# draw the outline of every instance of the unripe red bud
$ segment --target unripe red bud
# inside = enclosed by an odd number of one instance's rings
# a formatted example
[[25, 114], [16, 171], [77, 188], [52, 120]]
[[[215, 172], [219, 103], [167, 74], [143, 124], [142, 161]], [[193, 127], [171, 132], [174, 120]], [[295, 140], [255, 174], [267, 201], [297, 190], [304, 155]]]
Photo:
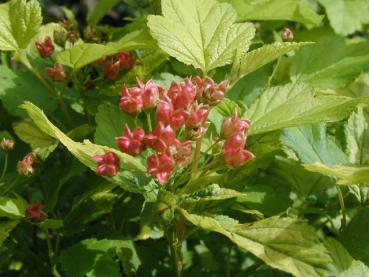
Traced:
[[165, 153], [168, 148], [173, 145], [175, 145], [179, 142], [177, 141], [175, 132], [170, 125], [164, 127], [163, 123], [159, 122], [154, 131], [147, 134], [144, 139], [145, 143], [148, 147], [152, 148], [162, 153]]
[[43, 43], [41, 42], [35, 42], [35, 45], [38, 51], [43, 58], [46, 58], [50, 56], [54, 53], [54, 49], [55, 49], [51, 38], [49, 37], [51, 36], [46, 36]]
[[122, 96], [120, 99], [119, 106], [121, 110], [129, 114], [134, 114], [138, 112], [141, 112], [143, 108], [143, 102], [141, 94], [139, 88], [135, 88], [129, 89], [127, 87], [123, 86], [122, 92]]
[[130, 69], [136, 64], [136, 60], [130, 52], [121, 52], [116, 55], [116, 57], [119, 61], [120, 63], [120, 67], [126, 69]]
[[24, 176], [30, 176], [34, 173], [36, 168], [37, 156], [33, 152], [29, 152], [21, 161], [18, 162], [17, 167], [18, 174]]
[[143, 141], [145, 134], [144, 130], [142, 128], [138, 128], [134, 131], [132, 132], [129, 128], [127, 124], [126, 124], [125, 128], [124, 135], [123, 137], [116, 138], [116, 140], [121, 151], [130, 155], [135, 156], [139, 155], [145, 148], [145, 145]]
[[169, 90], [168, 95], [171, 99], [175, 109], [186, 108], [191, 104], [192, 104], [196, 96], [196, 87], [192, 82], [190, 79], [186, 79], [184, 83], [180, 84], [175, 81], [172, 84]]
[[30, 203], [25, 212], [25, 217], [31, 221], [36, 222], [38, 222], [36, 223], [44, 221], [47, 217], [47, 214], [43, 211], [44, 205], [43, 205], [40, 203]]
[[224, 148], [231, 148], [242, 149], [245, 147], [246, 143], [246, 136], [242, 133], [234, 133], [233, 135], [226, 140], [224, 144]]
[[118, 156], [113, 152], [108, 152], [103, 155], [97, 155], [91, 158], [98, 163], [98, 167], [96, 169], [96, 173], [99, 175], [107, 176], [111, 177], [117, 175], [120, 169], [120, 161]]
[[9, 151], [13, 150], [15, 144], [14, 140], [5, 138], [3, 138], [0, 144], [0, 148], [4, 150], [5, 151]]
[[111, 81], [115, 80], [119, 77], [120, 69], [120, 65], [119, 61], [115, 62], [111, 59], [110, 59], [103, 69], [103, 74], [105, 78]]
[[224, 148], [223, 151], [223, 158], [225, 163], [230, 166], [235, 168], [240, 166], [244, 164], [254, 158], [254, 155], [249, 151], [244, 149], [234, 148]]
[[186, 125], [191, 128], [197, 128], [201, 126], [203, 126], [207, 119], [210, 111], [209, 107], [205, 106], [198, 108], [196, 104], [194, 104], [191, 109], [190, 114], [186, 122]]
[[162, 122], [166, 125], [169, 125], [171, 121], [172, 114], [174, 111], [174, 109], [172, 103], [168, 101], [163, 101], [161, 102], [160, 102], [157, 108], [156, 114], [156, 118], [158, 122]]
[[140, 86], [142, 86], [143, 94], [142, 92], [142, 97], [144, 108], [145, 109], [150, 109], [156, 106], [159, 100], [159, 87], [151, 80], [147, 82], [146, 85], [139, 81]]
[[153, 177], [158, 179], [161, 183], [167, 183], [175, 167], [174, 161], [171, 158], [171, 157], [165, 154], [157, 154], [150, 156], [147, 160], [148, 165], [148, 169], [147, 172], [153, 176]]
[[241, 132], [242, 133], [248, 130], [250, 126], [250, 122], [246, 120], [242, 120], [236, 115], [226, 119], [223, 123], [222, 125], [221, 134], [223, 138], [229, 138], [232, 134]]
[[62, 65], [58, 63], [56, 63], [53, 68], [47, 68], [47, 73], [53, 81], [58, 82], [60, 82], [66, 80], [68, 76], [64, 69]]

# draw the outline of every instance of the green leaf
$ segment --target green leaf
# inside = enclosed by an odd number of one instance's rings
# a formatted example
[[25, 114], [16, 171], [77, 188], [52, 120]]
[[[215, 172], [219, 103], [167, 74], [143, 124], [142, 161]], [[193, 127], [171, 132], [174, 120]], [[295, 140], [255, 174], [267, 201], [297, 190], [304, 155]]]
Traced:
[[341, 185], [366, 183], [369, 182], [369, 166], [363, 167], [365, 166], [359, 167], [344, 165], [334, 165], [330, 167], [325, 165], [321, 163], [316, 163], [312, 164], [304, 164], [305, 169], [310, 170], [308, 171], [316, 172], [330, 176], [336, 177], [338, 179], [337, 184]]
[[[82, 277], [86, 276], [97, 277], [102, 277], [106, 276], [117, 277], [121, 276], [118, 263], [115, 261], [116, 251], [121, 247], [127, 249], [127, 245], [132, 250], [134, 249], [130, 241], [112, 240], [105, 239], [101, 240], [93, 239], [86, 239], [62, 251], [60, 260], [62, 267], [65, 272], [67, 277]], [[137, 253], [129, 253], [135, 256], [137, 259]]]
[[95, 143], [113, 148], [118, 149], [117, 144], [114, 138], [122, 136], [125, 124], [128, 124], [132, 129], [134, 126], [134, 122], [133, 118], [122, 112], [117, 105], [113, 105], [109, 103], [103, 103], [98, 107], [98, 111], [95, 118], [97, 126], [94, 137]]
[[292, 149], [303, 163], [310, 164], [317, 162], [323, 163], [327, 165], [339, 164], [343, 164], [347, 162], [347, 157], [340, 147], [336, 143], [334, 137], [327, 135], [327, 129], [326, 124], [321, 124], [317, 125], [313, 125], [284, 129], [281, 139], [282, 143]]
[[276, 43], [268, 45], [263, 46], [255, 50], [251, 51], [247, 53], [243, 56], [236, 60], [233, 66], [231, 74], [231, 83], [235, 83], [239, 80], [245, 76], [269, 63], [278, 58], [292, 51], [296, 50], [305, 45], [310, 43], [293, 43], [286, 42], [288, 43]]
[[126, 35], [117, 41], [108, 43], [104, 45], [103, 44], [87, 43], [81, 43], [74, 46], [62, 52], [60, 52], [56, 55], [56, 59], [58, 63], [68, 66], [76, 70], [81, 68], [93, 62], [98, 60], [102, 57], [116, 54], [122, 51], [126, 51], [131, 50], [138, 48], [144, 48], [148, 47], [152, 44], [152, 40], [148, 34], [147, 30], [143, 29], [132, 32]]
[[217, 201], [235, 198], [239, 197], [243, 195], [243, 193], [237, 191], [232, 189], [223, 188], [221, 187], [217, 184], [213, 184], [204, 189], [190, 195], [186, 196], [184, 200], [187, 202], [194, 203], [212, 201]]
[[214, 125], [218, 134], [220, 134], [221, 130], [221, 128], [224, 118], [230, 117], [231, 116], [236, 113], [241, 115], [240, 111], [240, 107], [237, 104], [237, 103], [226, 97], [223, 101], [212, 109], [211, 110], [209, 115], [209, 119]]
[[352, 114], [349, 119], [345, 128], [346, 137], [347, 141], [347, 150], [349, 158], [350, 163], [361, 165], [369, 164], [369, 139], [368, 141], [369, 133], [369, 114], [367, 110], [363, 106], [359, 106], [357, 111]]
[[340, 120], [349, 115], [360, 100], [341, 96], [323, 94], [319, 94], [303, 83], [294, 83], [281, 86], [273, 87], [265, 91], [250, 107], [246, 112], [243, 117], [251, 120], [251, 127], [249, 131], [250, 135], [260, 134], [284, 128], [308, 124], [312, 124], [322, 122], [332, 122]]
[[62, 227], [63, 225], [63, 220], [59, 219], [47, 219], [41, 223], [40, 222], [40, 226], [43, 228], [50, 229], [58, 229]]
[[369, 43], [367, 42], [346, 45], [344, 39], [339, 37], [327, 37], [312, 45], [308, 45], [304, 47], [293, 57], [290, 69], [291, 78], [294, 82], [303, 81], [317, 87], [328, 88], [343, 87], [352, 81], [364, 71], [369, 68]]
[[170, 55], [182, 62], [188, 65], [192, 65], [206, 73], [215, 68], [223, 66], [231, 63], [236, 50], [245, 53], [248, 49], [255, 32], [253, 25], [249, 23], [235, 23], [237, 14], [230, 4], [223, 3], [221, 4], [214, 0], [189, 0], [185, 1], [177, 0], [162, 0], [162, 7], [163, 16], [158, 16], [150, 15], [148, 18], [148, 23], [152, 36], [159, 42], [159, 46]]
[[342, 243], [352, 256], [355, 259], [361, 260], [367, 265], [369, 265], [369, 254], [368, 250], [369, 244], [369, 232], [367, 232], [369, 225], [369, 207], [363, 207], [358, 211], [352, 219], [348, 226], [343, 231], [339, 237], [339, 241]]
[[39, 157], [44, 160], [54, 151], [58, 144], [58, 142], [54, 139], [44, 133], [38, 128], [33, 124], [25, 122], [21, 122], [14, 125], [14, 130], [18, 137], [22, 140], [30, 145], [32, 149], [37, 155]]
[[108, 151], [111, 151], [117, 154], [120, 159], [121, 171], [118, 175], [107, 179], [120, 185], [125, 189], [132, 192], [141, 193], [148, 193], [153, 189], [145, 185], [149, 180], [145, 174], [146, 168], [137, 160], [133, 157], [116, 150], [107, 147], [94, 144], [87, 140], [82, 143], [76, 142], [71, 139], [50, 122], [41, 110], [30, 102], [27, 102], [21, 106], [26, 110], [28, 114], [38, 128], [43, 132], [58, 140], [82, 163], [94, 171], [97, 165], [92, 159], [93, 156], [104, 153]]
[[120, 0], [99, 0], [93, 10], [88, 13], [87, 19], [89, 24], [95, 25], [103, 18], [105, 14], [111, 10]]
[[53, 98], [39, 81], [29, 72], [18, 71], [13, 71], [4, 65], [0, 65], [0, 99], [8, 112], [13, 115], [23, 117], [27, 114], [18, 107], [25, 101], [30, 101], [44, 109], [47, 113], [51, 113], [55, 110], [57, 106]]
[[9, 234], [16, 226], [19, 222], [17, 221], [4, 221], [0, 222], [0, 248], [2, 245], [9, 235]]
[[363, 25], [369, 23], [368, 12], [369, 14], [369, 2], [365, 0], [318, 0], [318, 2], [322, 4], [326, 10], [330, 24], [335, 31], [335, 32], [344, 36], [358, 31], [362, 30]]
[[6, 217], [12, 219], [16, 219], [23, 218], [25, 217], [25, 213], [27, 206], [28, 205], [26, 201], [19, 197], [16, 199], [5, 197], [0, 197], [0, 217]]
[[322, 20], [323, 16], [317, 14], [308, 3], [304, 0], [258, 0], [254, 1], [244, 0], [222, 0], [223, 2], [227, 2], [232, 4], [238, 13], [239, 17], [237, 18], [240, 20], [250, 21], [261, 20], [285, 20], [298, 22], [303, 24], [309, 27], [318, 25]]
[[323, 245], [316, 234], [314, 229], [301, 220], [289, 218], [273, 217], [250, 224], [240, 224], [234, 220], [220, 216], [214, 217], [191, 214], [181, 208], [181, 211], [185, 218], [197, 227], [222, 234], [242, 248], [250, 252], [272, 267], [292, 274], [299, 277], [312, 276], [321, 276], [328, 275], [328, 269], [332, 261]]
[[337, 270], [337, 276], [342, 277], [350, 277], [354, 276], [363, 277], [369, 275], [369, 268], [365, 264], [360, 261], [353, 259], [345, 248], [337, 241], [331, 238], [325, 240], [325, 245], [329, 252], [329, 253], [333, 260], [335, 266]]
[[16, 51], [26, 49], [32, 38], [37, 34], [42, 22], [41, 8], [39, 2], [36, 0], [25, 1], [27, 0], [13, 0], [8, 3], [0, 5], [0, 50], [5, 51]]

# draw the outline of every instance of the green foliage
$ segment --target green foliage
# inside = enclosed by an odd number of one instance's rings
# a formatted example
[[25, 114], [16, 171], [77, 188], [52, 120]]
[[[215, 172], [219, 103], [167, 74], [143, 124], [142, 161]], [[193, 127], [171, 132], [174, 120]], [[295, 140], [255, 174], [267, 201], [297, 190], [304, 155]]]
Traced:
[[13, 198], [4, 197], [0, 197], [0, 217], [6, 217], [10, 219], [16, 219], [23, 218], [25, 215], [25, 211], [28, 204], [23, 199], [19, 197], [15, 199]]
[[325, 8], [331, 25], [335, 32], [342, 35], [347, 35], [362, 30], [363, 25], [369, 23], [369, 20], [367, 15], [369, 11], [369, 3], [364, 0], [318, 0]]
[[237, 50], [243, 53], [247, 51], [255, 32], [253, 25], [249, 23], [235, 23], [236, 17], [236, 12], [229, 4], [220, 4], [213, 0], [185, 1], [163, 0], [162, 7], [163, 16], [148, 16], [148, 23], [152, 36], [159, 42], [159, 46], [170, 55], [182, 62], [200, 69], [204, 72], [208, 72], [213, 69], [231, 63], [234, 53]]
[[88, 19], [89, 24], [96, 25], [104, 16], [110, 10], [120, 1], [118, 0], [99, 0], [93, 10], [90, 11], [87, 16], [87, 21]]
[[239, 16], [239, 20], [253, 21], [254, 20], [286, 20], [295, 21], [303, 24], [307, 26], [315, 26], [319, 24], [322, 20], [322, 16], [317, 14], [312, 8], [307, 1], [303, 0], [281, 0], [275, 1], [271, 0], [259, 1], [235, 0], [221, 0], [224, 2], [228, 2], [232, 4], [237, 11]]
[[15, 51], [24, 50], [28, 45], [32, 38], [37, 34], [42, 22], [41, 9], [39, 2], [35, 0], [25, 1], [27, 0], [13, 0], [5, 4], [0, 5], [0, 13], [1, 17], [0, 22], [0, 50], [5, 51]]

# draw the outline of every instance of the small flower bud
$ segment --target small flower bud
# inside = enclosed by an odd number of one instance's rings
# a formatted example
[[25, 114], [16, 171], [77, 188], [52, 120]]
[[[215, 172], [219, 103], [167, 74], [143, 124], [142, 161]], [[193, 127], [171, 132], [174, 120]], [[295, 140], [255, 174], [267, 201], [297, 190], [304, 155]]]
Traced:
[[60, 82], [64, 81], [68, 78], [67, 74], [64, 69], [64, 68], [61, 64], [57, 63], [56, 62], [53, 68], [47, 68], [47, 73], [52, 80], [56, 82]]
[[110, 59], [103, 69], [103, 74], [105, 78], [111, 81], [116, 80], [119, 76], [120, 70], [120, 66], [119, 61], [114, 62], [112, 59]]
[[35, 172], [36, 168], [37, 156], [33, 152], [29, 152], [21, 161], [18, 162], [17, 167], [18, 174], [24, 176], [30, 176]]
[[38, 51], [43, 58], [46, 58], [50, 56], [54, 53], [54, 49], [55, 49], [51, 38], [49, 37], [51, 36], [46, 36], [43, 43], [41, 42], [35, 42], [35, 45]]
[[43, 211], [44, 205], [43, 205], [40, 203], [32, 203], [28, 205], [28, 206], [25, 213], [26, 218], [30, 220], [30, 221], [37, 222], [37, 223], [40, 222], [44, 221], [47, 217], [47, 214]]
[[228, 138], [233, 135], [232, 134], [241, 132], [242, 133], [248, 130], [250, 126], [250, 122], [246, 120], [242, 120], [236, 115], [235, 115], [231, 117], [226, 119], [223, 123], [222, 125], [221, 134], [223, 138]]
[[199, 108], [198, 108], [196, 104], [194, 104], [191, 109], [190, 114], [186, 122], [186, 125], [191, 128], [197, 128], [203, 126], [207, 119], [209, 114], [210, 110], [208, 106], [203, 106]]
[[143, 102], [141, 92], [142, 91], [138, 88], [131, 88], [129, 89], [125, 86], [123, 86], [122, 93], [122, 95], [120, 99], [119, 106], [121, 110], [129, 114], [134, 114], [138, 112], [141, 112], [143, 108]]
[[191, 163], [192, 157], [192, 141], [184, 141], [186, 142], [182, 142], [176, 149], [175, 153], [173, 153], [173, 157], [175, 161], [176, 165], [183, 168], [187, 166]]
[[175, 81], [172, 83], [168, 93], [168, 95], [171, 99], [174, 107], [175, 109], [186, 108], [191, 104], [193, 103], [196, 96], [196, 87], [192, 82], [190, 79], [186, 79], [184, 83], [180, 84]]
[[294, 35], [293, 31], [289, 28], [286, 27], [282, 30], [281, 35], [283, 40], [286, 41], [293, 41], [294, 39]]
[[147, 172], [153, 176], [153, 177], [158, 179], [161, 183], [167, 183], [175, 167], [174, 161], [173, 161], [171, 157], [165, 154], [156, 154], [149, 157], [148, 157], [147, 161], [148, 165], [148, 169]]
[[166, 126], [165, 126], [160, 121], [156, 127], [154, 131], [149, 133], [144, 137], [144, 141], [147, 146], [158, 151], [162, 153], [165, 153], [168, 148], [173, 145], [175, 145], [179, 142], [177, 141], [175, 132], [170, 125]]
[[118, 156], [113, 152], [108, 152], [103, 155], [97, 155], [91, 158], [98, 163], [98, 167], [96, 169], [96, 173], [99, 175], [112, 177], [118, 174], [118, 173], [120, 169], [120, 161]]
[[64, 47], [67, 40], [67, 32], [63, 31], [59, 31], [55, 30], [53, 34], [54, 36], [54, 40], [56, 44], [62, 47]]
[[14, 140], [5, 138], [3, 138], [0, 144], [0, 148], [4, 150], [5, 151], [9, 151], [13, 150], [15, 144]]
[[124, 136], [116, 138], [116, 140], [121, 151], [130, 155], [135, 156], [139, 155], [145, 148], [145, 145], [143, 141], [145, 134], [144, 130], [142, 128], [138, 128], [132, 132], [126, 123], [124, 134]]
[[231, 148], [242, 149], [245, 147], [246, 143], [246, 136], [242, 133], [234, 133], [233, 135], [226, 140], [224, 144], [224, 148]]
[[73, 31], [72, 31], [68, 33], [67, 34], [67, 40], [73, 44], [77, 42], [79, 38], [79, 34], [77, 32]]
[[132, 68], [137, 62], [136, 60], [130, 52], [121, 52], [116, 55], [116, 57], [119, 61], [120, 63], [120, 67], [127, 70]]
[[244, 164], [254, 158], [254, 155], [249, 151], [244, 149], [234, 148], [224, 148], [223, 151], [223, 158], [225, 163], [230, 166], [236, 168]]
[[139, 81], [140, 87], [142, 88], [143, 94], [142, 92], [142, 97], [144, 109], [150, 109], [156, 106], [159, 100], [159, 87], [151, 80], [144, 84]]

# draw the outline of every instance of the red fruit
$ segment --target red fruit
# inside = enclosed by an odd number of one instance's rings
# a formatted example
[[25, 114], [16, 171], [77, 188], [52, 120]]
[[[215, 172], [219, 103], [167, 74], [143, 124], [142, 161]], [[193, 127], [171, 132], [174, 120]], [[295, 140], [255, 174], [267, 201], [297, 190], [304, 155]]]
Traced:
[[175, 132], [172, 128], [172, 127], [168, 125], [166, 126], [161, 122], [160, 121], [154, 131], [147, 134], [144, 138], [145, 144], [149, 147], [154, 149], [162, 153], [165, 153], [168, 148], [173, 145], [175, 145], [179, 142], [177, 141]]
[[223, 138], [229, 138], [232, 134], [242, 132], [242, 133], [248, 130], [250, 126], [250, 122], [246, 120], [242, 120], [236, 115], [226, 119], [223, 123], [222, 125], [221, 134]]
[[58, 63], [56, 63], [53, 68], [47, 68], [47, 73], [53, 81], [58, 82], [60, 82], [66, 80], [68, 76], [64, 69], [62, 65]]
[[190, 114], [186, 122], [186, 125], [191, 128], [197, 128], [201, 126], [203, 126], [207, 119], [210, 111], [209, 107], [205, 106], [198, 108], [196, 104], [193, 104], [191, 109]]
[[165, 124], [165, 125], [169, 125], [170, 124], [172, 115], [174, 111], [174, 108], [172, 104], [169, 99], [169, 101], [164, 101], [160, 102], [157, 108], [156, 113], [156, 118], [158, 122], [161, 122]]
[[249, 151], [244, 149], [234, 148], [224, 148], [223, 151], [223, 158], [225, 163], [230, 166], [235, 168], [240, 166], [244, 164], [254, 158], [254, 155]]
[[28, 220], [35, 222], [41, 222], [45, 220], [47, 216], [47, 214], [43, 211], [44, 205], [43, 205], [40, 203], [31, 203], [27, 208], [25, 212], [25, 215]]
[[184, 83], [180, 84], [179, 84], [175, 81], [172, 83], [168, 93], [168, 95], [171, 99], [175, 109], [186, 108], [191, 104], [192, 104], [196, 96], [196, 87], [192, 82], [190, 79], [186, 79]]
[[158, 179], [161, 183], [167, 183], [175, 167], [174, 161], [171, 158], [171, 157], [165, 154], [157, 154], [150, 156], [147, 160], [148, 164], [148, 168], [147, 172], [153, 176], [153, 177]]
[[129, 114], [134, 114], [138, 112], [141, 112], [143, 108], [143, 102], [141, 94], [141, 90], [138, 88], [134, 88], [128, 89], [127, 87], [123, 86], [122, 93], [122, 95], [120, 99], [119, 106], [121, 110]]
[[117, 60], [118, 59], [120, 66], [120, 68], [129, 69], [130, 69], [136, 64], [136, 60], [130, 52], [121, 52], [116, 55]]
[[119, 61], [114, 62], [113, 59], [109, 59], [108, 63], [105, 66], [103, 70], [103, 74], [105, 78], [112, 81], [117, 79], [119, 77], [120, 69], [120, 65]]
[[246, 136], [242, 133], [234, 133], [233, 135], [226, 140], [224, 144], [224, 148], [229, 148], [242, 149], [245, 147], [246, 143]]
[[172, 128], [175, 129], [181, 128], [186, 122], [188, 120], [189, 114], [185, 109], [179, 109], [173, 112], [169, 123]]
[[156, 106], [159, 100], [159, 86], [156, 84], [151, 80], [144, 84], [140, 81], [138, 81], [143, 92], [142, 94], [142, 98], [144, 107], [144, 109], [150, 109]]
[[116, 138], [116, 140], [121, 151], [128, 154], [135, 156], [139, 155], [145, 148], [145, 145], [143, 141], [145, 134], [144, 130], [142, 128], [138, 128], [132, 132], [129, 128], [127, 124], [125, 126], [124, 136]]
[[111, 177], [117, 175], [120, 169], [120, 162], [119, 158], [115, 153], [111, 152], [108, 152], [103, 155], [97, 155], [91, 158], [98, 163], [98, 167], [96, 169], [96, 173], [99, 175], [107, 176]]
[[52, 55], [53, 54], [55, 49], [51, 38], [49, 37], [51, 36], [46, 36], [44, 40], [44, 42], [35, 42], [35, 45], [40, 55], [44, 58], [46, 58]]

